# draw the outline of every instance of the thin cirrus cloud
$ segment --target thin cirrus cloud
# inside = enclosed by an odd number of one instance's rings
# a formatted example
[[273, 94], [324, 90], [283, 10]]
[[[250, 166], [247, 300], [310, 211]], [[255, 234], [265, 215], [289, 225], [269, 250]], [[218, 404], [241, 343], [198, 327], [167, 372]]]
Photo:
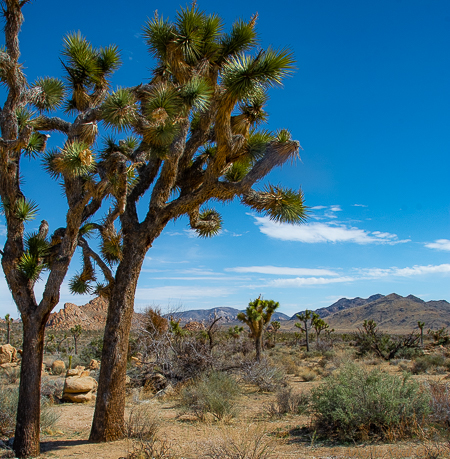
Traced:
[[324, 269], [298, 268], [283, 267], [269, 266], [250, 266], [248, 267], [241, 267], [227, 268], [224, 270], [228, 272], [249, 273], [267, 274], [278, 275], [284, 275], [307, 276], [339, 276], [336, 272], [330, 270]]
[[284, 223], [279, 223], [271, 221], [268, 217], [262, 217], [254, 216], [256, 223], [259, 227], [261, 232], [272, 238], [287, 241], [296, 241], [306, 243], [324, 243], [329, 242], [334, 243], [343, 242], [354, 243], [362, 245], [367, 244], [387, 244], [391, 245], [408, 242], [411, 239], [399, 240], [396, 234], [378, 231], [372, 232], [342, 224], [330, 222], [326, 223], [315, 222], [297, 226]]
[[406, 278], [421, 276], [441, 274], [447, 275], [450, 274], [450, 264], [442, 264], [440, 265], [427, 265], [425, 266], [415, 265], [411, 267], [400, 268], [396, 267], [386, 268], [374, 268], [353, 270], [358, 274], [347, 276], [343, 276], [327, 278], [325, 277], [298, 277], [291, 279], [275, 279], [270, 281], [265, 285], [273, 287], [297, 287], [321, 285], [340, 283], [346, 283], [364, 280], [374, 280], [388, 277], [401, 277]]
[[439, 239], [434, 242], [425, 244], [425, 247], [437, 250], [446, 251], [450, 251], [450, 240], [446, 239]]

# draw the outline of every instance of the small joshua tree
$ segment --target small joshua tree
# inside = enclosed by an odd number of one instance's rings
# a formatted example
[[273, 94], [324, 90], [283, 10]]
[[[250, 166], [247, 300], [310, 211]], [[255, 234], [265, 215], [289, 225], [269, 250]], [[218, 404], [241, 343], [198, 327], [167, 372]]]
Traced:
[[273, 333], [274, 343], [275, 345], [276, 340], [276, 336], [281, 327], [281, 323], [278, 321], [272, 321], [271, 325], [273, 329]]
[[236, 325], [236, 326], [228, 328], [227, 335], [232, 338], [234, 339], [238, 339], [243, 331], [245, 329], [241, 326]]
[[239, 312], [236, 318], [249, 326], [252, 338], [254, 339], [256, 354], [256, 360], [260, 362], [262, 347], [262, 337], [265, 327], [269, 322], [275, 310], [279, 307], [279, 303], [272, 300], [263, 300], [260, 295], [258, 298], [250, 302], [245, 312]]
[[423, 347], [423, 332], [425, 323], [420, 321], [418, 321], [418, 327], [420, 330], [420, 346]]
[[74, 342], [74, 350], [76, 356], [78, 353], [77, 345], [78, 343], [78, 339], [81, 335], [83, 330], [81, 325], [77, 324], [79, 325], [75, 325], [74, 327], [70, 329], [70, 332], [73, 338]]
[[320, 317], [317, 313], [313, 313], [313, 318], [311, 324], [314, 329], [316, 333], [317, 340], [317, 344], [319, 344], [320, 340], [320, 334], [323, 330], [327, 330], [330, 326], [322, 319]]
[[306, 342], [307, 352], [311, 351], [310, 350], [309, 339], [309, 332], [311, 329], [313, 321], [319, 318], [318, 314], [308, 310], [306, 310], [301, 314], [297, 314], [297, 317], [300, 321], [300, 323], [296, 323], [295, 326], [305, 333], [306, 338]]
[[5, 320], [7, 329], [6, 344], [10, 344], [10, 338], [11, 324], [13, 321], [13, 320], [10, 316], [10, 314], [6, 314], [5, 316]]

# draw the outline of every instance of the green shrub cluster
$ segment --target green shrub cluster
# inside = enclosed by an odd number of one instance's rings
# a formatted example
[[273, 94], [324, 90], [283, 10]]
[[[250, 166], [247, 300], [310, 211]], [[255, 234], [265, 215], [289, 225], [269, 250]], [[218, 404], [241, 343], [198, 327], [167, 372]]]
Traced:
[[369, 372], [361, 367], [353, 363], [347, 363], [337, 372], [326, 378], [320, 386], [312, 390], [311, 407], [318, 427], [342, 440], [363, 440], [370, 436], [375, 435], [381, 438], [412, 435], [413, 427], [423, 424], [430, 411], [430, 396], [420, 388], [419, 384], [411, 379], [409, 375], [405, 373], [402, 377], [390, 375], [377, 369]]
[[213, 371], [203, 374], [191, 384], [182, 391], [181, 398], [181, 402], [186, 411], [193, 412], [200, 420], [205, 420], [207, 413], [211, 414], [218, 420], [234, 417], [236, 413], [235, 397], [240, 393], [240, 389], [235, 379], [230, 375], [224, 372]]

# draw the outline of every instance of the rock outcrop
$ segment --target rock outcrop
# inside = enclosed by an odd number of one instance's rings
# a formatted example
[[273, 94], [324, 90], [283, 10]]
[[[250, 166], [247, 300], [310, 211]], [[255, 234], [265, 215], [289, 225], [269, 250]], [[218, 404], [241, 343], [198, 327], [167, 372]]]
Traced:
[[14, 362], [17, 360], [17, 352], [16, 348], [15, 348], [9, 344], [5, 344], [1, 346], [0, 347], [0, 365], [1, 365]]
[[96, 380], [89, 376], [89, 371], [84, 369], [84, 367], [78, 367], [75, 369], [69, 369], [67, 372], [63, 392], [62, 400], [74, 403], [80, 403], [89, 401], [94, 399], [98, 384]]

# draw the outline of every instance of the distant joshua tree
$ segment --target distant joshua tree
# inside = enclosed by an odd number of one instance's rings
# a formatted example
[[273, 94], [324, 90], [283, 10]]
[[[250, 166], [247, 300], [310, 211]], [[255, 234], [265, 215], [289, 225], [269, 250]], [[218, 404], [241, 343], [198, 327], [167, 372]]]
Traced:
[[256, 354], [256, 360], [260, 362], [262, 347], [262, 335], [265, 327], [269, 322], [275, 310], [279, 307], [279, 303], [272, 300], [264, 300], [260, 297], [250, 302], [245, 312], [240, 312], [237, 316], [238, 319], [248, 325], [250, 329], [253, 340], [254, 339]]

